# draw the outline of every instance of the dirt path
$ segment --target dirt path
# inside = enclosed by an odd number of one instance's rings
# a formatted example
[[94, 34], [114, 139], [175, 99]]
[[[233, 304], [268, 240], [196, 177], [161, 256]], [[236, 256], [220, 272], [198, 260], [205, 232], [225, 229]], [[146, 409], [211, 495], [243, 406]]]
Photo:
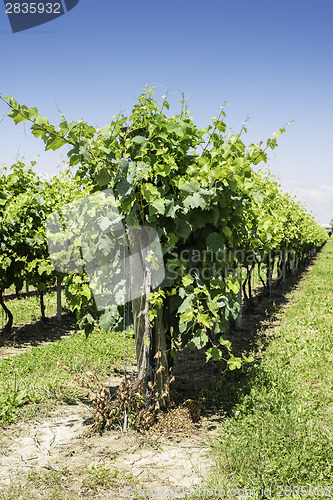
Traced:
[[209, 447], [206, 439], [217, 431], [216, 422], [205, 420], [200, 428], [185, 436], [180, 433], [171, 433], [165, 437], [141, 435], [134, 431], [124, 433], [120, 431], [108, 431], [102, 435], [86, 436], [91, 413], [88, 406], [82, 404], [70, 406], [62, 406], [56, 409], [52, 416], [43, 420], [16, 424], [2, 430], [0, 440], [0, 499], [27, 498], [31, 499], [48, 498], [74, 498], [138, 498], [140, 491], [147, 490], [143, 498], [182, 498], [181, 488], [197, 487], [212, 467], [212, 462], [208, 455]]

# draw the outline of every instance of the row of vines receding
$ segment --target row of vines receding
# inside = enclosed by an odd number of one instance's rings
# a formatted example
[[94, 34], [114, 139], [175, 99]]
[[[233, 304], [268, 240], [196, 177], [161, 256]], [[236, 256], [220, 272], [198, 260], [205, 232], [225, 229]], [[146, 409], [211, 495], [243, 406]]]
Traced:
[[[15, 123], [30, 122], [32, 135], [44, 141], [46, 150], [55, 150], [67, 146], [68, 172], [49, 181], [41, 181], [32, 169], [19, 162], [0, 175], [0, 202], [2, 209], [0, 223], [0, 300], [9, 318], [8, 329], [12, 320], [2, 298], [3, 292], [11, 286], [21, 288], [25, 280], [42, 290], [54, 283], [58, 273], [65, 275], [66, 293], [70, 309], [76, 312], [80, 327], [89, 335], [97, 324], [105, 330], [122, 327], [120, 321], [129, 301], [135, 331], [138, 367], [137, 386], [143, 387], [148, 408], [151, 386], [159, 394], [158, 405], [164, 407], [169, 404], [170, 361], [177, 348], [206, 348], [207, 358], [224, 359], [231, 370], [240, 367], [242, 360], [232, 355], [232, 345], [223, 335], [240, 314], [240, 274], [246, 270], [245, 282], [249, 286], [256, 265], [269, 271], [277, 256], [282, 277], [300, 259], [321, 247], [327, 238], [326, 233], [300, 203], [288, 194], [283, 194], [278, 182], [258, 164], [267, 162], [268, 152], [276, 148], [278, 138], [286, 129], [282, 128], [267, 141], [245, 146], [243, 138], [247, 131], [244, 123], [237, 135], [228, 134], [224, 110], [205, 128], [196, 127], [183, 98], [179, 112], [171, 116], [167, 96], [158, 104], [151, 88], [146, 88], [129, 116], [118, 114], [106, 128], [98, 129], [83, 121], [69, 122], [63, 114], [58, 126], [53, 125], [33, 107], [18, 104], [13, 98], [1, 98], [9, 107], [9, 115]], [[95, 293], [105, 294], [108, 275], [118, 287], [121, 256], [116, 251], [126, 246], [140, 256], [142, 293], [99, 305]], [[44, 223], [50, 215], [59, 213], [59, 230], [68, 231], [67, 251], [58, 256], [59, 267], [55, 269], [49, 254]], [[158, 264], [143, 248], [142, 241], [133, 241], [133, 228], [152, 228], [161, 245], [162, 264]], [[88, 287], [89, 272], [100, 255], [108, 262], [111, 249], [113, 258], [108, 268], [103, 267], [103, 283]], [[114, 241], [116, 225], [120, 223], [126, 237], [116, 249]], [[159, 267], [165, 270], [164, 280], [154, 287], [154, 274]], [[66, 216], [75, 208], [75, 231], [66, 224]], [[87, 200], [101, 200], [101, 192], [108, 196], [107, 202], [92, 206]], [[133, 280], [135, 259], [130, 259], [128, 274]], [[89, 232], [89, 245], [79, 237]], [[269, 288], [270, 272], [266, 284]]]

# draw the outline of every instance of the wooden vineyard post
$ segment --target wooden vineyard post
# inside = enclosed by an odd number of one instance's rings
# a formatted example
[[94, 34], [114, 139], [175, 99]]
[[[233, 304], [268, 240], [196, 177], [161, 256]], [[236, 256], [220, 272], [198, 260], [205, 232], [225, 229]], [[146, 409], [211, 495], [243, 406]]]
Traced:
[[57, 276], [57, 319], [60, 323], [62, 321], [61, 306], [61, 288], [62, 278], [61, 276]]
[[282, 279], [283, 283], [286, 283], [286, 268], [288, 252], [286, 251], [284, 251], [283, 265], [282, 274]]
[[296, 270], [296, 254], [294, 250], [293, 253], [292, 268], [292, 274], [295, 274]]
[[237, 271], [239, 284], [238, 299], [240, 307], [240, 311], [238, 316], [236, 320], [236, 327], [240, 329], [241, 327], [242, 329], [243, 319], [243, 310], [242, 303], [243, 299], [242, 290], [242, 279], [241, 268], [238, 264], [237, 269]]
[[271, 251], [270, 249], [268, 258], [267, 277], [267, 281], [269, 297], [271, 297], [272, 291], [272, 272], [271, 265], [272, 267], [271, 258]]

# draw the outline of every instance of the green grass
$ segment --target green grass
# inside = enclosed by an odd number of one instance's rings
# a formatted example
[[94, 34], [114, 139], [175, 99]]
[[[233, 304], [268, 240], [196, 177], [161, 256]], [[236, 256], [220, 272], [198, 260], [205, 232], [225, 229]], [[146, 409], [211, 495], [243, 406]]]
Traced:
[[[244, 373], [235, 374], [230, 380], [229, 387], [224, 386], [224, 390], [229, 392], [229, 399], [225, 407], [229, 412], [222, 422], [222, 432], [213, 445], [216, 467], [215, 473], [206, 481], [209, 487], [227, 491], [231, 488], [244, 488], [256, 490], [256, 494], [250, 498], [266, 498], [258, 492], [272, 487], [272, 498], [278, 498], [278, 490], [286, 497], [288, 492], [293, 498], [319, 498], [332, 496], [328, 489], [333, 483], [333, 289], [333, 241], [329, 241], [320, 255], [313, 269], [299, 284], [298, 288], [290, 294], [291, 304], [284, 315], [281, 324], [275, 329], [265, 350], [255, 353], [255, 363]], [[327, 488], [322, 496], [321, 490], [310, 490], [321, 486]], [[279, 485], [290, 489], [277, 490]], [[303, 486], [303, 491], [296, 489]]]
[[[109, 376], [115, 368], [120, 370], [123, 362], [124, 346], [124, 333], [120, 332], [112, 333], [104, 333], [100, 331], [94, 331], [87, 340], [82, 332], [57, 341], [44, 347], [34, 347], [19, 355], [0, 360], [0, 423], [13, 421], [17, 408], [23, 406], [22, 414], [31, 410], [23, 405], [26, 401], [31, 404], [43, 403], [49, 406], [58, 401], [62, 401], [70, 403], [77, 401], [82, 392], [73, 380], [75, 373], [83, 373], [87, 370], [93, 370], [102, 381]], [[128, 364], [133, 363], [134, 341], [131, 334], [127, 334], [127, 352], [129, 357]]]
[[[51, 408], [58, 401], [70, 403], [77, 401], [82, 396], [83, 392], [73, 380], [76, 373], [83, 373], [88, 369], [94, 371], [101, 380], [105, 379], [116, 369], [121, 369], [123, 362], [125, 336], [123, 332], [107, 333], [96, 330], [86, 339], [83, 333], [79, 332], [67, 337], [42, 347], [33, 347], [21, 354], [5, 359], [0, 359], [0, 424], [9, 423], [16, 419], [30, 416], [41, 410], [42, 405], [44, 409]], [[134, 364], [134, 341], [132, 333], [126, 333], [126, 340], [128, 364]], [[32, 302], [32, 297], [12, 301], [14, 307], [23, 315]], [[52, 301], [52, 296], [47, 299]]]
[[[40, 298], [36, 295], [32, 295], [34, 296], [22, 297], [19, 299], [7, 300], [6, 304], [12, 313], [13, 317], [14, 325], [24, 324], [39, 320], [41, 318], [40, 303]], [[56, 314], [56, 291], [52, 291], [45, 294], [44, 298], [45, 308], [45, 313], [46, 317], [50, 317]], [[5, 323], [5, 316], [3, 311], [1, 308], [1, 326], [4, 327]], [[66, 308], [66, 303], [63, 294], [63, 307]]]
[[121, 481], [125, 484], [129, 485], [135, 482], [135, 477], [130, 473], [126, 474], [117, 469], [109, 470], [111, 469], [103, 464], [93, 464], [91, 468], [87, 472], [87, 476], [85, 482], [90, 488], [95, 489], [98, 487], [109, 488], [112, 486], [116, 485]]
[[102, 497], [99, 495], [104, 494], [103, 498], [114, 498], [114, 494], [118, 495], [118, 491], [126, 488], [130, 489], [134, 487], [136, 480], [134, 476], [130, 473], [125, 473], [111, 466], [100, 462], [89, 467], [80, 467], [72, 471], [67, 468], [57, 469], [40, 469], [32, 470], [28, 474], [24, 474], [24, 483], [17, 482], [9, 487], [4, 491], [0, 491], [0, 500], [12, 500], [18, 498], [21, 500], [31, 500], [35, 498], [41, 498], [41, 491], [44, 498], [48, 500], [72, 500], [84, 497], [89, 498]]
[[[43, 409], [51, 408], [59, 401], [70, 403], [77, 401], [82, 396], [83, 392], [73, 380], [76, 373], [83, 373], [89, 369], [95, 372], [100, 379], [104, 380], [116, 369], [121, 369], [123, 364], [125, 336], [124, 332], [106, 333], [96, 330], [86, 339], [83, 333], [79, 332], [41, 347], [33, 347], [21, 354], [5, 359], [0, 359], [0, 424], [9, 423], [16, 419], [28, 417]], [[39, 296], [30, 296], [11, 300], [7, 303], [14, 316], [14, 325], [29, 324], [29, 330], [33, 336], [34, 330], [33, 324], [40, 319]], [[56, 313], [56, 291], [45, 294], [46, 315], [53, 318]], [[134, 364], [134, 341], [132, 333], [126, 333], [126, 340], [128, 364]], [[40, 336], [41, 323], [36, 323], [36, 332]], [[46, 323], [45, 328], [46, 333], [50, 327]], [[62, 306], [66, 306], [65, 299]]]

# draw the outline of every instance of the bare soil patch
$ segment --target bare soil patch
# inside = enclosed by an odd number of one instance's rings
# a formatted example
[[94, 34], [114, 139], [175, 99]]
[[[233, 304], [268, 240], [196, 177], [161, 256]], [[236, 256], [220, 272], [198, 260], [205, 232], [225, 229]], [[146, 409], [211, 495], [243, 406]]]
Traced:
[[[146, 433], [130, 430], [125, 433], [120, 429], [105, 431], [102, 435], [89, 433], [92, 421], [92, 408], [88, 402], [75, 405], [62, 405], [55, 408], [53, 414], [47, 418], [14, 424], [0, 430], [0, 500], [48, 498], [52, 499], [97, 498], [113, 499], [122, 498], [182, 498], [182, 493], [176, 494], [183, 488], [199, 487], [214, 465], [210, 452], [209, 442], [218, 432], [224, 416], [215, 409], [220, 407], [226, 415], [235, 401], [236, 385], [246, 391], [246, 377], [240, 373], [227, 373], [221, 378], [221, 372], [213, 362], [205, 363], [204, 353], [184, 350], [175, 363], [174, 372], [176, 379], [172, 387], [172, 396], [175, 404], [171, 412], [161, 416], [161, 420]], [[227, 332], [237, 355], [262, 347], [269, 341], [269, 325], [278, 324], [284, 309], [288, 306], [289, 292], [297, 286], [297, 282], [310, 268], [302, 268], [297, 275], [290, 277], [286, 284], [273, 289], [271, 298], [267, 298], [258, 292], [253, 305], [246, 315], [242, 330]], [[55, 338], [70, 334], [69, 324], [55, 325], [50, 324], [50, 331], [45, 334], [44, 326], [29, 325], [23, 328], [30, 342], [24, 344], [24, 335], [17, 337], [0, 348], [0, 355], [16, 353], [33, 345], [41, 345]], [[214, 393], [207, 405], [204, 401], [208, 394], [214, 392], [214, 386], [219, 398], [216, 407], [212, 404]], [[122, 382], [122, 377], [114, 377], [107, 383], [114, 389]], [[235, 394], [224, 392], [228, 384]], [[32, 341], [30, 329], [35, 329]]]
[[[39, 421], [17, 424], [1, 431], [0, 443], [1, 450], [0, 467], [0, 498], [25, 498], [20, 496], [6, 497], [6, 493], [24, 491], [29, 499], [52, 498], [52, 490], [61, 493], [66, 498], [138, 498], [138, 493], [144, 488], [148, 493], [145, 498], [158, 498], [156, 487], [165, 493], [161, 498], [178, 498], [174, 496], [168, 496], [167, 491], [198, 486], [213, 465], [208, 453], [207, 436], [214, 426], [206, 419], [198, 429], [184, 434], [180, 432], [169, 432], [163, 436], [159, 433], [142, 435], [132, 430], [124, 434], [119, 430], [107, 431], [100, 435], [87, 436], [87, 430], [91, 413], [86, 405], [76, 405], [72, 407], [62, 406], [57, 409], [52, 417]], [[106, 485], [91, 481], [89, 472], [97, 468], [103, 471], [118, 472], [117, 479], [113, 485]], [[51, 478], [54, 471], [64, 478], [56, 488], [52, 483]], [[32, 481], [32, 472], [37, 473], [36, 479]], [[44, 483], [40, 484], [40, 477], [45, 477]]]

